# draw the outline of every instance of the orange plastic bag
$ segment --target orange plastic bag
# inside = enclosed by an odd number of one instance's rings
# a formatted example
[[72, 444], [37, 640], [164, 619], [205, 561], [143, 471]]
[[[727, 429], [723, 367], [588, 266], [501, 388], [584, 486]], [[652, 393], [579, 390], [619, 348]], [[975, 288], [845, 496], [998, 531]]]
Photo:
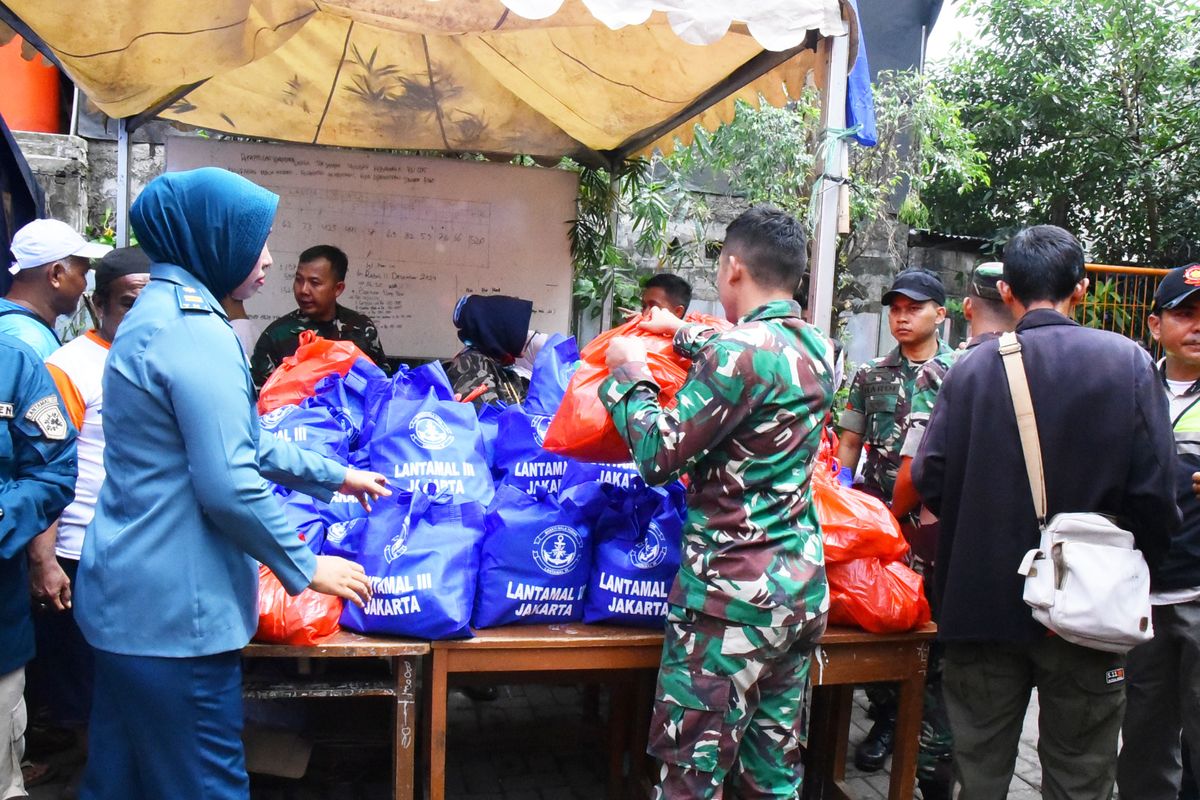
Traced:
[[905, 565], [897, 562], [884, 564], [877, 558], [863, 558], [845, 562], [826, 565], [830, 591], [830, 624], [857, 626], [874, 633], [891, 633], [911, 630], [931, 621], [931, 609], [924, 593], [923, 578]]
[[814, 466], [812, 493], [823, 536], [826, 564], [876, 557], [887, 563], [905, 558], [909, 548], [898, 523], [885, 504], [874, 496], [840, 485], [829, 461], [818, 460]]
[[259, 621], [255, 639], [264, 642], [305, 646], [318, 644], [322, 639], [338, 631], [344, 601], [339, 597], [319, 593], [307, 588], [294, 597], [288, 594], [278, 579], [266, 566], [260, 565], [258, 603]]
[[326, 339], [306, 330], [299, 334], [299, 346], [294, 354], [284, 359], [282, 363], [269, 377], [261, 389], [257, 405], [259, 414], [263, 414], [285, 405], [296, 404], [311, 396], [317, 383], [326, 376], [336, 373], [344, 376], [358, 359], [365, 359], [372, 363], [370, 358], [352, 342]]
[[[550, 425], [542, 446], [551, 452], [585, 461], [600, 462], [624, 462], [630, 459], [629, 449], [612, 422], [607, 410], [599, 399], [598, 388], [610, 374], [605, 362], [609, 342], [619, 336], [633, 336], [643, 340], [647, 349], [647, 362], [652, 376], [660, 388], [659, 401], [663, 408], [673, 407], [675, 395], [686, 379], [692, 363], [675, 352], [672, 337], [650, 333], [638, 328], [639, 317], [596, 336], [581, 352], [581, 364], [569, 382], [564, 398]], [[707, 315], [695, 313], [686, 315], [686, 321], [710, 325], [721, 331], [731, 327], [727, 321]]]

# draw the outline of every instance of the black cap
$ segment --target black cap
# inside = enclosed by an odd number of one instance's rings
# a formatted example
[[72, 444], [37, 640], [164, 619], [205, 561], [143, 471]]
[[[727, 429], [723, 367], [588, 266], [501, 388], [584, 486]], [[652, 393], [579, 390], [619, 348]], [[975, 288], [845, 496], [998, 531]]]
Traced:
[[1003, 263], [996, 261], [982, 263], [976, 266], [972, 272], [968, 289], [970, 295], [985, 299], [998, 301], [1002, 299], [998, 289], [997, 282], [1003, 278]]
[[1155, 291], [1153, 311], [1169, 310], [1177, 307], [1200, 288], [1200, 264], [1193, 264], [1173, 269], [1164, 276]]
[[151, 262], [149, 258], [140, 247], [134, 246], [113, 249], [101, 258], [95, 272], [95, 290], [102, 294], [113, 281], [125, 275], [150, 273]]
[[888, 291], [882, 298], [882, 304], [886, 306], [890, 304], [896, 295], [903, 295], [917, 302], [934, 301], [940, 306], [944, 305], [946, 297], [944, 286], [941, 281], [934, 273], [920, 269], [910, 269], [902, 272], [898, 275]]

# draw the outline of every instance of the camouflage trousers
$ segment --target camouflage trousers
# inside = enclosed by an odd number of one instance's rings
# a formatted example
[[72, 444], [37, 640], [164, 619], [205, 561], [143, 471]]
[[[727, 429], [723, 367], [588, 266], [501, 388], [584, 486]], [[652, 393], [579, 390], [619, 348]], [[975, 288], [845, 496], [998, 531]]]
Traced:
[[811, 652], [825, 627], [825, 615], [801, 625], [778, 627], [745, 626], [672, 605], [668, 617], [647, 753], [663, 761], [660, 780], [654, 794], [655, 800], [722, 798], [727, 787], [732, 798], [796, 798], [802, 780], [801, 747], [806, 726], [805, 701]]

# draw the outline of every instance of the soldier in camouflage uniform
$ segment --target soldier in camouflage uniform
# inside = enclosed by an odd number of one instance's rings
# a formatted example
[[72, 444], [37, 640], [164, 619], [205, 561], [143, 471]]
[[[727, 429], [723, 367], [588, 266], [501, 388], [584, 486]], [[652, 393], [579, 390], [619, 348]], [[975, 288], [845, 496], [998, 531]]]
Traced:
[[[861, 366], [853, 377], [846, 406], [839, 421], [841, 439], [838, 454], [842, 466], [855, 470], [865, 445], [866, 459], [858, 487], [890, 503], [900, 463], [901, 430], [908, 417], [917, 373], [927, 361], [951, 351], [937, 336], [937, 328], [945, 319], [945, 289], [937, 275], [924, 270], [910, 269], [899, 274], [881, 301], [889, 310], [888, 320], [891, 332], [898, 344], [892, 351]], [[855, 765], [866, 772], [880, 769], [891, 751], [898, 700], [894, 685], [874, 685], [866, 688], [872, 704], [870, 713], [875, 723], [868, 735], [855, 749]], [[925, 781], [922, 788], [927, 800], [941, 795], [941, 790]]]
[[346, 255], [338, 248], [327, 245], [319, 245], [308, 249], [300, 254], [293, 284], [293, 293], [298, 306], [296, 310], [272, 322], [259, 337], [251, 357], [250, 372], [256, 388], [260, 388], [275, 369], [298, 349], [300, 332], [311, 330], [324, 339], [351, 341], [384, 371], [390, 371], [375, 324], [370, 318], [335, 302], [344, 290], [348, 263]]
[[[936, 398], [946, 374], [955, 363], [979, 345], [1015, 327], [1011, 313], [1000, 298], [996, 283], [1002, 276], [1002, 262], [987, 262], [976, 267], [972, 274], [963, 308], [972, 334], [965, 348], [940, 354], [926, 363], [917, 374], [909, 413], [900, 429], [900, 452], [902, 461], [895, 485], [892, 508], [897, 517], [907, 517], [918, 508], [919, 498], [911, 480], [911, 463], [918, 450]], [[952, 779], [952, 739], [942, 691], [942, 648], [936, 642], [931, 649], [927, 672], [924, 713], [919, 740], [918, 777], [925, 785], [935, 782], [948, 784]], [[918, 533], [913, 542], [913, 568], [924, 575], [927, 594], [934, 583], [937, 523], [916, 525]], [[937, 597], [930, 597], [936, 620], [938, 608]]]
[[829, 602], [819, 524], [811, 499], [810, 478], [832, 392], [829, 344], [820, 331], [800, 320], [800, 307], [790, 298], [806, 264], [803, 228], [795, 219], [775, 209], [755, 207], [729, 225], [716, 280], [728, 316], [741, 320], [732, 330], [720, 333], [701, 325], [686, 325], [665, 310], [655, 309], [643, 326], [660, 333], [674, 332], [675, 349], [694, 363], [673, 409], [663, 409], [639, 339], [614, 339], [607, 354], [612, 374], [599, 391], [645, 480], [663, 484], [686, 472], [692, 479], [681, 567], [672, 589], [648, 752], [664, 762], [656, 798], [720, 798], [727, 785], [734, 797], [797, 797], [801, 780], [800, 747], [809, 656], [824, 628]]

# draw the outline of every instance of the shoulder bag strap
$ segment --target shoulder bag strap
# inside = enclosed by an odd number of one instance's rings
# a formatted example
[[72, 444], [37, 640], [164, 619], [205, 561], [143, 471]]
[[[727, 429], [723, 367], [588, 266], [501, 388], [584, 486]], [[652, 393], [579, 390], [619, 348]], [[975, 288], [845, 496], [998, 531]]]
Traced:
[[999, 352], [1003, 361], [1017, 422], [1025, 463], [1036, 515], [1040, 526], [1044, 526], [1047, 514], [1047, 502], [1041, 449], [1029, 387], [1021, 353], [1021, 345], [1015, 332], [1007, 332], [999, 339]]

